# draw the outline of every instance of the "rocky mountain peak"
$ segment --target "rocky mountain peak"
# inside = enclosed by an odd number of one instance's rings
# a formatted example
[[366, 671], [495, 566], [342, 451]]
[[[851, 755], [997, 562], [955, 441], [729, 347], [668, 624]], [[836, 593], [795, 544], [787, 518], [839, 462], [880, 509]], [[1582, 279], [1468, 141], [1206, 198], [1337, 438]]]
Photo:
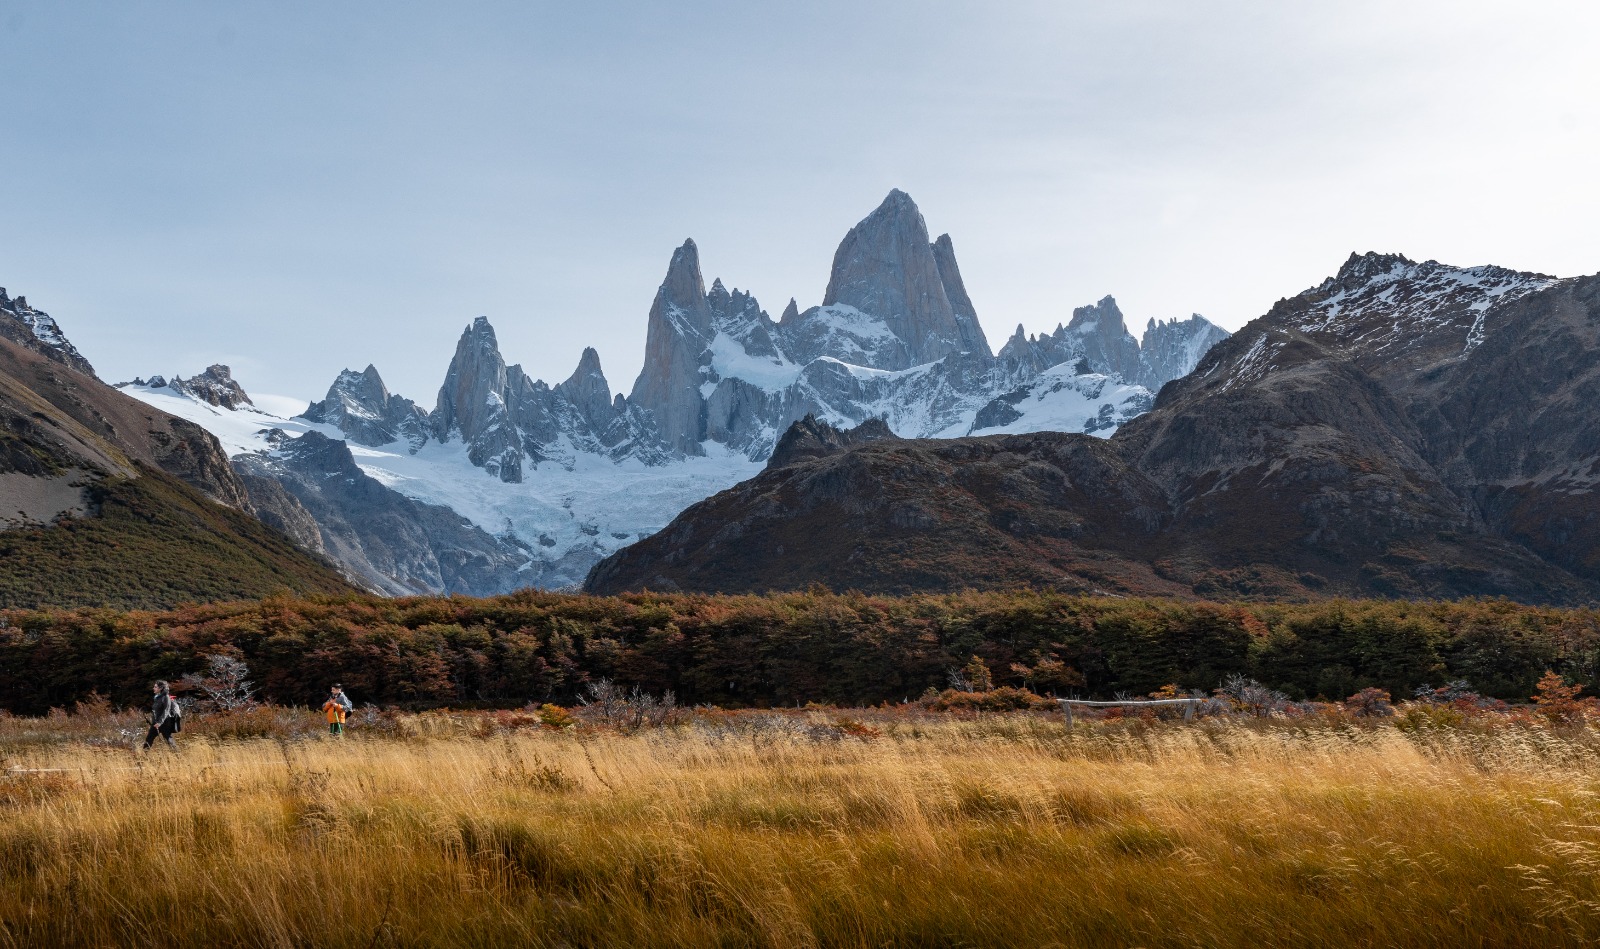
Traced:
[[130, 382], [118, 383], [117, 388], [136, 387], [158, 389], [167, 388], [213, 406], [233, 410], [254, 405], [249, 396], [232, 377], [230, 367], [220, 364], [214, 364], [201, 373], [187, 379], [175, 375], [170, 381], [162, 375], [152, 375], [149, 379], [137, 378]]
[[490, 322], [486, 316], [477, 316], [463, 333], [462, 342], [471, 341], [472, 345], [480, 352], [486, 355], [492, 352], [498, 355], [498, 344], [495, 332]]
[[706, 296], [706, 288], [703, 280], [697, 245], [692, 239], [687, 239], [673, 252], [665, 278], [658, 292], [658, 299], [668, 304], [674, 304], [683, 309], [692, 309], [702, 304]]
[[215, 406], [236, 410], [244, 405], [253, 405], [252, 401], [242, 388], [232, 377], [230, 367], [220, 364], [213, 364], [202, 373], [181, 382], [174, 381], [173, 388], [180, 386], [192, 395]]
[[659, 424], [663, 439], [670, 448], [688, 454], [703, 454], [703, 400], [698, 390], [701, 382], [701, 356], [714, 335], [713, 314], [707, 298], [696, 245], [691, 238], [674, 251], [664, 280], [657, 292], [649, 313], [644, 366], [634, 385], [630, 399], [653, 414]]
[[[480, 316], [463, 331], [437, 399], [435, 411], [431, 418], [434, 434], [441, 441], [447, 441], [454, 433], [473, 446], [474, 464], [491, 454], [498, 457], [500, 450], [512, 446], [499, 444], [507, 438], [515, 438], [515, 432], [506, 422], [505, 394], [508, 386], [508, 368], [501, 356], [493, 329], [486, 317]], [[493, 450], [484, 448], [482, 436], [490, 432], [499, 433]]]
[[592, 347], [585, 347], [580, 357], [580, 361], [572, 376], [567, 382], [572, 382], [581, 376], [598, 375], [603, 375], [600, 358], [596, 349]]
[[1028, 338], [1023, 325], [1019, 323], [1012, 335], [1002, 347], [998, 355], [1000, 359], [1016, 363], [1030, 361], [1034, 342]]
[[1416, 262], [1402, 255], [1371, 252], [1360, 254], [1352, 252], [1333, 277], [1328, 278], [1318, 289], [1325, 292], [1354, 291], [1377, 279], [1391, 276], [1417, 266]]
[[365, 369], [359, 372], [344, 370], [335, 382], [334, 387], [347, 391], [360, 402], [380, 409], [388, 404], [390, 393], [375, 366], [370, 363]]
[[[947, 287], [922, 215], [908, 194], [896, 189], [869, 215], [848, 232], [836, 252], [823, 304], [824, 309], [842, 304], [882, 320], [888, 330], [904, 343], [906, 352], [894, 364], [876, 368], [899, 369], [937, 360], [951, 353], [974, 348], [981, 333], [954, 264], [953, 248], [949, 248], [945, 268], [953, 283]], [[951, 303], [952, 288], [960, 304]], [[982, 346], [983, 354], [990, 354], [986, 342]]]
[[565, 396], [593, 428], [602, 429], [608, 425], [615, 414], [609, 385], [603, 373], [597, 351], [589, 346], [583, 352], [578, 366], [569, 378], [556, 386], [555, 390]]
[[952, 241], [948, 233], [939, 236], [932, 247], [940, 278], [956, 317], [961, 351], [982, 354], [985, 358], [993, 355], [966, 289], [957, 264]]
[[1416, 262], [1401, 254], [1370, 252], [1362, 254], [1353, 251], [1337, 272], [1336, 279], [1345, 280], [1364, 280], [1381, 273], [1389, 273], [1398, 267], [1413, 266]]
[[1330, 333], [1361, 343], [1362, 349], [1394, 371], [1410, 371], [1435, 361], [1462, 357], [1480, 345], [1496, 325], [1492, 314], [1505, 305], [1558, 283], [1554, 277], [1493, 266], [1456, 267], [1429, 260], [1420, 263], [1398, 254], [1352, 254], [1335, 275], [1283, 304], [1267, 316], [1275, 321], [1284, 319], [1297, 330], [1310, 333]]
[[403, 440], [409, 443], [411, 452], [415, 453], [432, 436], [428, 414], [410, 400], [389, 392], [376, 366], [369, 364], [363, 371], [344, 369], [331, 385], [324, 400], [311, 403], [300, 417], [339, 428], [351, 441], [371, 447], [385, 446]]
[[1215, 345], [1228, 337], [1229, 333], [1197, 313], [1185, 320], [1149, 321], [1140, 344], [1140, 365], [1136, 382], [1157, 393], [1165, 383], [1182, 377], [1193, 371], [1203, 356]]
[[329, 397], [338, 395], [347, 396], [359, 404], [378, 409], [388, 401], [389, 393], [378, 371], [374, 365], [369, 364], [364, 371], [345, 369], [341, 371], [329, 389]]
[[799, 312], [795, 298], [791, 297], [780, 318], [779, 325], [786, 326], [792, 325], [799, 318]]
[[1128, 333], [1125, 319], [1113, 296], [1107, 295], [1094, 304], [1075, 308], [1071, 318], [1066, 327], [1066, 331], [1079, 335], [1100, 334], [1113, 336]]
[[869, 442], [897, 438], [886, 422], [879, 418], [868, 418], [852, 429], [840, 429], [810, 414], [793, 423], [779, 440], [768, 462], [767, 469], [772, 470], [805, 460], [823, 457]]
[[1067, 336], [1076, 338], [1084, 354], [1093, 365], [1126, 381], [1134, 381], [1138, 374], [1140, 351], [1139, 344], [1127, 329], [1124, 317], [1112, 296], [1108, 295], [1093, 305], [1076, 308], [1065, 330]]

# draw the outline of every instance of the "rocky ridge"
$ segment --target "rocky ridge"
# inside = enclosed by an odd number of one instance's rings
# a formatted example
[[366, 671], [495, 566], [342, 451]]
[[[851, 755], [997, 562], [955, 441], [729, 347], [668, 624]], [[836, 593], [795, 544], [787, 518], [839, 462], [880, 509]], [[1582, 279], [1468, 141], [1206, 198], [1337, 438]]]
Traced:
[[119, 389], [131, 386], [156, 389], [167, 388], [210, 405], [230, 410], [237, 410], [253, 404], [248, 395], [232, 377], [230, 366], [214, 364], [201, 373], [188, 379], [175, 376], [170, 380], [160, 375], [154, 375], [148, 379], [136, 378], [130, 382], [116, 384]]
[[4, 338], [86, 375], [94, 376], [94, 369], [64, 334], [54, 319], [47, 313], [31, 307], [24, 296], [10, 298], [5, 288], [0, 287], [0, 338]]
[[251, 515], [256, 511], [244, 480], [235, 472], [217, 439], [194, 421], [164, 413], [103, 383], [47, 314], [0, 295], [0, 462], [0, 609], [45, 605], [150, 606], [265, 595], [280, 589], [328, 593], [350, 591], [329, 563], [300, 549]]

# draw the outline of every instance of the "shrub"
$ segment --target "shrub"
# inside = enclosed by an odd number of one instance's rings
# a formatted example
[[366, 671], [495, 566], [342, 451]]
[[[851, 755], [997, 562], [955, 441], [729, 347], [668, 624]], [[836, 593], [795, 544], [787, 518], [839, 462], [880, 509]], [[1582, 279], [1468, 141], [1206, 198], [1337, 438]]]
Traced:
[[202, 709], [229, 712], [252, 708], [256, 705], [254, 684], [249, 678], [249, 666], [235, 655], [219, 652], [208, 656], [205, 673], [191, 673], [180, 679], [180, 685], [185, 689], [198, 692], [204, 697], [200, 704]]
[[1348, 712], [1356, 717], [1365, 718], [1392, 717], [1395, 713], [1389, 692], [1375, 687], [1368, 687], [1351, 696], [1345, 700], [1344, 705]]
[[[153, 679], [179, 680], [223, 654], [247, 663], [258, 701], [294, 704], [318, 700], [329, 677], [343, 681], [360, 699], [415, 709], [470, 703], [520, 708], [530, 700], [572, 707], [587, 695], [585, 684], [606, 679], [622, 692], [727, 706], [868, 705], [915, 696], [927, 687], [979, 693], [1000, 685], [1096, 697], [1145, 694], [1167, 683], [1189, 690], [1235, 681], [1217, 700], [1231, 711], [1260, 715], [1290, 714], [1289, 697], [1348, 695], [1369, 684], [1409, 697], [1423, 682], [1447, 680], [1444, 701], [1474, 703], [1476, 693], [1453, 680], [1470, 679], [1483, 696], [1522, 702], [1547, 668], [1592, 692], [1600, 683], [1600, 610], [1525, 606], [1495, 601], [1445, 603], [1339, 602], [1223, 606], [1158, 600], [1094, 598], [1028, 590], [898, 597], [812, 592], [731, 596], [638, 593], [606, 598], [537, 591], [485, 599], [461, 597], [273, 596], [251, 602], [185, 606], [154, 613], [105, 609], [0, 611], [0, 708], [31, 715], [72, 706], [95, 690], [115, 705], [142, 706]], [[0, 536], [0, 561], [12, 538]]]
[[546, 703], [539, 707], [538, 718], [544, 727], [555, 729], [571, 728], [577, 726], [577, 721], [567, 709], [557, 705]]
[[991, 692], [994, 688], [993, 677], [987, 664], [980, 657], [973, 655], [962, 671], [964, 676], [971, 684], [971, 691], [978, 692]]
[[948, 689], [931, 697], [925, 695], [919, 702], [925, 708], [936, 711], [978, 711], [995, 712], [1054, 708], [1056, 703], [1052, 700], [1037, 695], [1025, 689], [1003, 687], [986, 692], [964, 691]]
[[839, 717], [832, 722], [833, 726], [844, 736], [858, 738], [864, 740], [870, 740], [882, 737], [882, 730], [852, 717]]
[[1466, 721], [1466, 713], [1452, 705], [1415, 702], [1406, 704], [1403, 709], [1395, 718], [1395, 726], [1403, 731], [1412, 732], [1433, 729], [1458, 727]]
[[1288, 697], [1282, 693], [1271, 689], [1253, 679], [1238, 675], [1227, 677], [1215, 693], [1231, 710], [1246, 713], [1258, 717], [1266, 717], [1285, 712], [1291, 703]]
[[589, 684], [577, 714], [580, 719], [590, 724], [602, 725], [626, 731], [677, 724], [683, 720], [685, 714], [677, 705], [674, 693], [669, 690], [658, 698], [635, 687], [630, 694], [607, 677]]
[[1585, 713], [1594, 710], [1596, 703], [1594, 698], [1579, 699], [1578, 694], [1583, 690], [1581, 685], [1567, 683], [1563, 677], [1553, 671], [1547, 670], [1537, 684], [1533, 702], [1539, 714], [1553, 723], [1570, 722], [1581, 719]]

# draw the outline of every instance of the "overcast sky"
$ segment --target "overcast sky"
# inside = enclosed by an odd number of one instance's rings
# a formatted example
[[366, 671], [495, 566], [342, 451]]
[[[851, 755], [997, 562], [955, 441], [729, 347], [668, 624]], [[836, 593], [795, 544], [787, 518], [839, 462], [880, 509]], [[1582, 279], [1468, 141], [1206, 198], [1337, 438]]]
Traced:
[[1351, 251], [1382, 250], [1465, 265], [1491, 263], [1566, 276], [1600, 271], [1600, 4], [1588, 2], [1138, 2], [677, 2], [673, 3], [127, 2], [0, 0], [0, 284], [52, 313], [108, 381], [229, 363], [249, 391], [318, 398], [339, 369], [376, 363], [393, 389], [431, 407], [459, 332], [477, 314], [491, 317], [508, 360], [553, 383], [571, 373], [585, 344], [597, 347], [614, 389], [629, 390], [642, 362], [646, 313], [674, 246], [693, 236], [710, 279], [751, 290], [775, 317], [792, 295], [802, 308], [820, 302], [838, 239], [896, 186], [915, 197], [933, 233], [949, 232], [984, 328], [997, 347], [1017, 324], [1048, 331], [1075, 307], [1113, 293], [1132, 324], [1199, 312], [1233, 329], [1334, 271]]

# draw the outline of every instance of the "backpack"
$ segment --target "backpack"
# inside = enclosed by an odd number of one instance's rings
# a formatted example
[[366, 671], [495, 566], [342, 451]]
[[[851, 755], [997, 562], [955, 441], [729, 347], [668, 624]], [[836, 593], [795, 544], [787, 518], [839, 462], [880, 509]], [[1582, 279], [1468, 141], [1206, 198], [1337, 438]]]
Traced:
[[169, 695], [169, 718], [174, 722], [173, 731], [181, 731], [183, 715], [181, 704], [177, 699]]

